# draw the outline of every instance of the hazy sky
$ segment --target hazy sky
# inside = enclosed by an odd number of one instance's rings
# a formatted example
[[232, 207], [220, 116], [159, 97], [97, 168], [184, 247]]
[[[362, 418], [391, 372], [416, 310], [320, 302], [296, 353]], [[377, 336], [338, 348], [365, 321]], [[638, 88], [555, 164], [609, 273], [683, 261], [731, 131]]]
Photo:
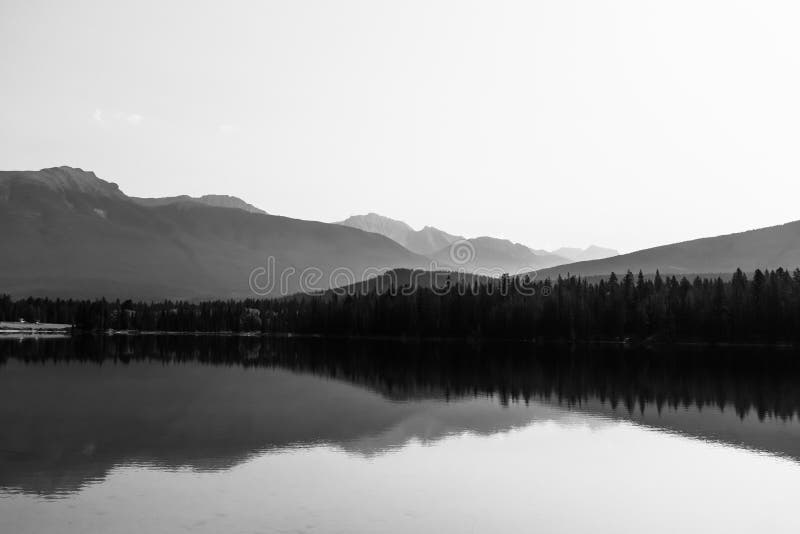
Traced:
[[594, 243], [629, 250], [800, 219], [800, 3], [760, 1], [423, 1], [144, 2], [0, 0], [0, 169], [33, 169], [64, 164], [90, 169], [138, 197], [214, 193], [234, 194], [274, 214], [328, 221], [370, 211], [468, 236], [496, 235], [541, 248]]

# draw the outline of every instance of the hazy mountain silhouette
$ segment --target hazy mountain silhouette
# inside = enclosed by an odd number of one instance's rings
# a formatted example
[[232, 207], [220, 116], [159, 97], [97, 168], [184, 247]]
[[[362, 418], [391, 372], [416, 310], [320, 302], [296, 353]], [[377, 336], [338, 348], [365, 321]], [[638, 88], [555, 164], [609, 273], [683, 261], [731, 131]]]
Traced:
[[470, 250], [465, 264], [453, 257], [452, 245], [464, 238], [428, 226], [417, 232], [405, 223], [374, 214], [352, 217], [336, 225], [269, 215], [237, 198], [218, 195], [148, 199], [127, 197], [114, 183], [99, 179], [94, 173], [64, 166], [40, 171], [0, 171], [0, 288], [14, 296], [96, 297], [150, 299], [177, 298], [254, 297], [249, 285], [250, 272], [266, 265], [267, 256], [275, 257], [275, 274], [289, 268], [296, 270], [282, 289], [276, 285], [271, 292], [299, 290], [300, 273], [309, 266], [319, 269], [324, 277], [314, 287], [328, 288], [328, 274], [336, 268], [348, 268], [359, 278], [370, 269], [429, 268], [433, 259], [441, 268], [492, 273], [537, 270], [540, 276], [574, 275], [591, 276], [626, 271], [673, 274], [716, 273], [782, 267], [793, 269], [800, 265], [800, 221], [747, 232], [688, 241], [600, 259], [570, 263], [570, 259], [612, 254], [616, 251], [593, 246], [586, 249], [558, 249], [563, 255], [533, 250], [524, 245], [486, 236], [467, 240]]
[[409, 235], [406, 248], [420, 254], [429, 255], [433, 254], [438, 251], [461, 239], [461, 236], [452, 235], [448, 233], [431, 226], [425, 226], [424, 228]]
[[607, 275], [611, 272], [622, 273], [627, 271], [653, 273], [657, 270], [667, 274], [730, 273], [739, 268], [745, 271], [753, 271], [758, 268], [776, 268], [781, 267], [792, 270], [800, 266], [800, 220], [786, 224], [721, 236], [704, 238], [656, 247], [604, 259], [574, 263], [540, 271], [539, 276], [553, 276], [571, 274], [583, 276]]
[[419, 254], [429, 256], [463, 237], [451, 234], [430, 226], [426, 226], [422, 229], [417, 231], [404, 222], [379, 215], [375, 213], [352, 216], [338, 224], [384, 235], [392, 239], [411, 251]]
[[463, 236], [450, 234], [429, 225], [417, 231], [404, 222], [379, 215], [375, 213], [352, 216], [338, 224], [353, 227], [387, 236], [401, 244], [413, 252], [428, 256], [443, 268], [460, 268], [468, 271], [515, 272], [520, 269], [547, 267], [569, 262], [568, 258], [542, 250], [534, 250], [524, 245], [512, 242], [508, 240], [489, 237], [479, 237], [468, 240], [475, 252], [474, 258], [465, 264], [454, 262], [451, 253], [451, 244], [466, 240]]
[[[545, 268], [571, 262], [565, 257], [541, 250], [535, 251], [524, 245], [507, 240], [489, 237], [480, 237], [469, 239], [447, 233], [433, 227], [427, 226], [417, 232], [405, 223], [372, 213], [365, 216], [354, 216], [339, 224], [358, 228], [390, 237], [413, 252], [427, 256], [442, 270], [461, 270], [480, 274], [497, 276], [503, 273], [514, 273], [525, 270]], [[469, 242], [468, 262], [462, 263], [455, 258], [454, 244]]]
[[343, 221], [336, 223], [342, 225], [360, 229], [369, 232], [378, 233], [387, 237], [401, 244], [404, 244], [408, 235], [414, 231], [407, 223], [397, 220], [382, 216], [376, 213], [369, 213], [365, 215], [358, 215], [352, 216]]
[[464, 263], [458, 263], [458, 252], [450, 246], [445, 247], [431, 257], [441, 265], [463, 269], [469, 272], [477, 272], [483, 274], [489, 274], [516, 273], [520, 271], [545, 268], [569, 262], [566, 258], [548, 253], [538, 254], [524, 245], [507, 240], [488, 237], [480, 237], [466, 240], [470, 248], [468, 254], [469, 260]]
[[600, 247], [593, 245], [591, 245], [584, 249], [569, 247], [562, 247], [553, 251], [553, 254], [566, 258], [572, 262], [598, 260], [619, 255], [619, 252], [613, 249]]
[[[249, 275], [256, 267], [265, 267], [267, 255], [276, 257], [276, 274], [289, 267], [297, 270], [286, 286], [287, 291], [298, 290], [300, 271], [314, 266], [326, 274], [338, 267], [350, 268], [358, 278], [368, 267], [423, 267], [429, 262], [383, 236], [341, 226], [211, 206], [196, 201], [147, 206], [121, 192], [117, 185], [97, 178], [94, 173], [67, 167], [34, 171], [0, 171], [0, 288], [8, 294], [22, 296], [32, 295], [74, 297], [136, 298], [140, 299], [232, 297], [254, 296], [249, 287]], [[327, 288], [327, 275], [318, 284]], [[273, 295], [281, 288], [276, 284]]]
[[145, 198], [129, 197], [134, 201], [142, 205], [150, 207], [181, 203], [198, 203], [207, 206], [240, 209], [252, 213], [266, 214], [268, 213], [252, 205], [237, 197], [226, 195], [204, 195], [200, 197], [192, 197], [185, 195], [180, 196], [156, 198]]

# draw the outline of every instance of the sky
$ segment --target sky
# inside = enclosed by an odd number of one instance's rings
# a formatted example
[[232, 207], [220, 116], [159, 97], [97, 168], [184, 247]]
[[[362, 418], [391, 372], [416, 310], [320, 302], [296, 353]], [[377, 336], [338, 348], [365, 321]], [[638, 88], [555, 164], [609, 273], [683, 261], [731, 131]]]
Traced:
[[800, 2], [683, 0], [555, 1], [348, 1], [74, 1], [0, 0], [0, 170], [16, 170], [68, 165], [91, 170], [135, 196], [233, 194], [273, 214], [328, 222], [369, 211], [467, 236], [492, 235], [542, 248], [596, 244], [629, 251], [693, 238], [735, 232], [800, 219]]

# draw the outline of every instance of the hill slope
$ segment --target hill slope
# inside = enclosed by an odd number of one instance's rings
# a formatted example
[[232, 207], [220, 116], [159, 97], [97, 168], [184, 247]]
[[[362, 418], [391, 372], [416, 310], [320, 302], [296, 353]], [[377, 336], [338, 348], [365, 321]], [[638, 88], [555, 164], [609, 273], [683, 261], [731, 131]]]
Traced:
[[607, 275], [611, 272], [622, 273], [627, 271], [653, 273], [657, 270], [667, 274], [729, 273], [739, 268], [745, 271], [752, 271], [758, 268], [775, 268], [782, 267], [792, 270], [800, 266], [800, 220], [782, 225], [715, 237], [704, 238], [652, 248], [599, 260], [580, 262], [539, 271], [539, 276], [554, 276], [570, 274], [584, 276]]
[[[248, 281], [254, 269], [267, 266], [267, 256], [275, 257], [275, 274], [287, 269], [296, 270], [282, 288], [276, 283], [270, 295], [299, 290], [299, 272], [308, 267], [317, 267], [324, 276], [314, 287], [328, 288], [329, 273], [337, 267], [351, 270], [357, 281], [367, 268], [422, 267], [428, 262], [383, 236], [333, 224], [301, 220], [204, 205], [198, 202], [179, 202], [147, 207], [123, 194], [115, 184], [97, 178], [93, 173], [66, 167], [36, 171], [0, 171], [0, 292], [18, 296], [98, 297], [152, 299], [177, 298], [238, 298], [254, 296]], [[263, 275], [258, 283], [267, 285]]]
[[572, 262], [598, 260], [619, 255], [619, 252], [613, 249], [591, 245], [584, 249], [567, 247], [563, 247], [555, 250], [551, 253], [566, 258]]

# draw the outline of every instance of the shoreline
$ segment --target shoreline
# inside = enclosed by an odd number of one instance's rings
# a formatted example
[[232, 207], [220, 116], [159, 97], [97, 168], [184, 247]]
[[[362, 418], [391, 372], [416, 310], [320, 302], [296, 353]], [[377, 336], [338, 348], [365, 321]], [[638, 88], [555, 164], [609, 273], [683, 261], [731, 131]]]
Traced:
[[426, 337], [375, 335], [361, 336], [353, 335], [302, 334], [287, 332], [276, 333], [252, 331], [246, 332], [220, 331], [215, 332], [199, 331], [195, 332], [171, 331], [108, 330], [104, 331], [90, 332], [73, 330], [69, 332], [61, 332], [63, 337], [82, 336], [86, 335], [110, 337], [117, 336], [184, 336], [270, 338], [283, 338], [347, 340], [399, 341], [403, 343], [454, 342], [477, 344], [481, 343], [504, 342], [522, 343], [540, 346], [616, 345], [631, 348], [679, 347], [754, 348], [776, 348], [787, 349], [800, 347], [796, 342], [731, 342], [690, 340], [674, 341], [635, 340], [631, 339], [619, 340], [573, 340], [479, 337], [452, 337], [430, 336]]

